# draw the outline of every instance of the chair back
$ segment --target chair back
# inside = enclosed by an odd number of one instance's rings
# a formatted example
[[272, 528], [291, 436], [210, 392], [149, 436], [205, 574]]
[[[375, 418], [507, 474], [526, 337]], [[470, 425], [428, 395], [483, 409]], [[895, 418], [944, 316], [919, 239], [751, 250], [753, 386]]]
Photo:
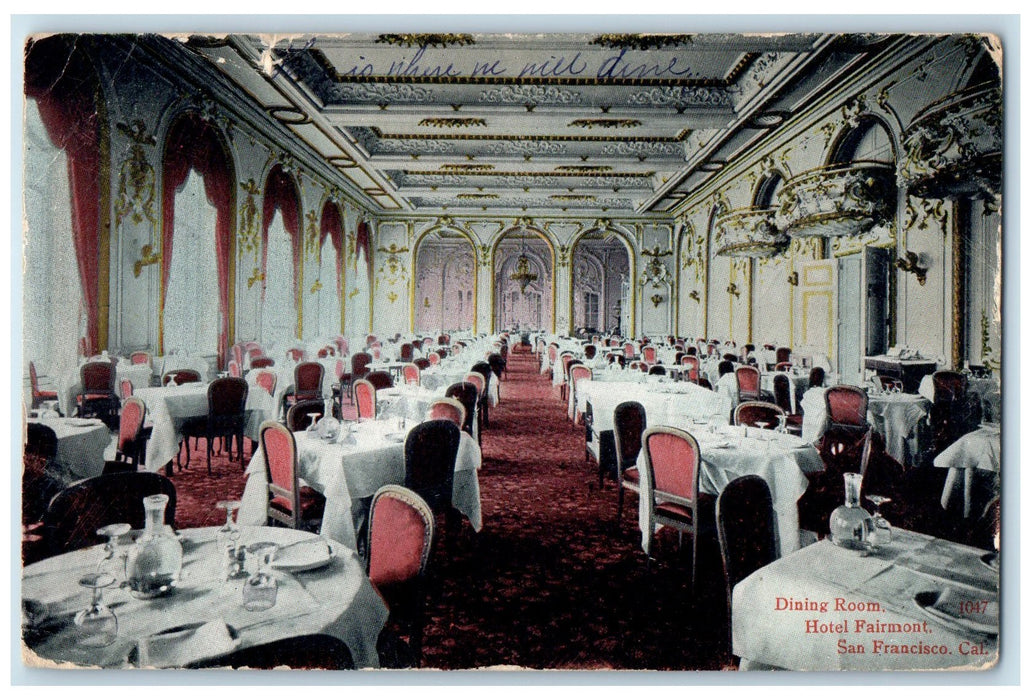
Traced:
[[967, 397], [968, 383], [967, 376], [961, 373], [947, 370], [938, 370], [931, 376], [934, 390], [934, 402], [938, 404], [964, 401]]
[[125, 522], [138, 529], [144, 528], [146, 518], [143, 503], [144, 497], [157, 494], [167, 495], [169, 499], [165, 509], [165, 523], [175, 527], [176, 492], [174, 484], [164, 476], [149, 471], [132, 471], [100, 475], [79, 481], [64, 489], [52, 499], [43, 517], [46, 539], [50, 544], [51, 552], [55, 555], [102, 543], [105, 539], [96, 533], [97, 529], [113, 523]]
[[373, 360], [372, 355], [366, 352], [359, 352], [351, 355], [351, 362], [352, 376], [357, 379], [365, 377], [368, 373], [368, 366]]
[[376, 390], [392, 388], [394, 385], [393, 379], [389, 371], [378, 370], [373, 372], [368, 373], [365, 377], [375, 388]]
[[301, 362], [304, 358], [306, 354], [305, 350], [298, 348], [290, 348], [285, 353], [288, 360], [294, 362]]
[[131, 380], [127, 378], [123, 378], [120, 382], [120, 388], [121, 398], [125, 399], [133, 396], [133, 386]]
[[399, 354], [400, 361], [405, 362], [411, 362], [414, 357], [414, 348], [411, 342], [401, 343]]
[[734, 411], [734, 424], [740, 426], [749, 426], [758, 427], [759, 422], [765, 423], [767, 428], [776, 428], [779, 422], [779, 416], [785, 415], [785, 411], [778, 405], [760, 401], [748, 401], [738, 404]]
[[29, 363], [30, 387], [31, 391], [34, 396], [39, 393], [39, 388], [38, 377], [34, 362], [30, 361]]
[[324, 401], [320, 400], [304, 400], [294, 404], [288, 409], [286, 417], [286, 426], [292, 432], [298, 432], [306, 429], [311, 425], [311, 414], [318, 414], [316, 420], [321, 419], [324, 415]]
[[146, 406], [143, 401], [130, 395], [123, 403], [119, 425], [119, 429], [117, 445], [117, 451], [127, 455], [134, 453], [144, 425], [146, 413]]
[[366, 344], [366, 347], [370, 347], [377, 342], [377, 336], [374, 334], [367, 335], [365, 340]]
[[435, 351], [428, 353], [426, 360], [427, 359], [431, 365], [439, 364], [441, 357], [439, 353]]
[[420, 368], [412, 362], [409, 362], [402, 367], [402, 373], [405, 384], [412, 385], [420, 385]]
[[244, 351], [244, 347], [238, 343], [233, 345], [231, 349], [232, 357], [232, 361], [236, 362], [238, 366], [243, 366]]
[[151, 354], [145, 351], [135, 351], [130, 354], [130, 363], [133, 365], [140, 365], [142, 364], [151, 365]]
[[250, 366], [253, 369], [267, 368], [275, 366], [275, 362], [273, 358], [263, 356], [259, 356], [251, 359]]
[[774, 375], [773, 380], [773, 390], [775, 403], [786, 413], [790, 415], [792, 406], [791, 397], [791, 383], [789, 378], [785, 374], [779, 373]]
[[448, 345], [450, 342], [450, 338], [447, 334], [442, 334], [437, 336], [437, 345], [440, 346]]
[[657, 363], [657, 347], [649, 345], [642, 347], [641, 352], [642, 360], [650, 365]]
[[322, 390], [325, 368], [320, 362], [300, 362], [294, 369], [294, 395], [297, 400], [317, 399], [322, 397]]
[[735, 373], [738, 385], [738, 395], [740, 401], [754, 401], [760, 399], [760, 375], [757, 368], [750, 366], [743, 366], [736, 369]]
[[703, 377], [699, 377], [697, 381], [698, 386], [702, 387], [706, 389], [712, 390], [712, 385], [708, 378]]
[[597, 346], [593, 344], [589, 344], [584, 347], [584, 355], [585, 359], [590, 360], [596, 359], [597, 351]]
[[636, 355], [634, 344], [631, 342], [627, 342], [623, 344], [624, 355], [627, 359], [632, 358]]
[[449, 420], [433, 420], [417, 424], [407, 435], [404, 451], [405, 475], [404, 486], [420, 495], [434, 512], [439, 512], [451, 504], [455, 464], [461, 436], [461, 430]]
[[457, 399], [463, 406], [466, 412], [463, 430], [473, 436], [473, 427], [476, 415], [476, 410], [479, 397], [479, 390], [477, 386], [468, 382], [463, 381], [450, 385], [445, 392], [445, 396]]
[[385, 485], [376, 492], [372, 499], [369, 518], [368, 576], [370, 581], [378, 590], [414, 580], [424, 575], [428, 566], [434, 535], [434, 516], [428, 503], [414, 490], [399, 485]]
[[27, 433], [25, 448], [25, 453], [39, 456], [48, 462], [56, 457], [58, 440], [56, 433], [51, 427], [40, 423], [29, 422], [26, 427]]
[[363, 419], [374, 419], [376, 416], [376, 387], [367, 379], [356, 379], [353, 384], [353, 390], [357, 412], [357, 417]]
[[826, 389], [825, 398], [828, 418], [831, 424], [840, 426], [865, 428], [867, 424], [867, 418], [868, 396], [862, 388], [848, 385], [839, 385]]
[[733, 587], [748, 576], [777, 559], [777, 546], [772, 496], [767, 482], [759, 475], [747, 475], [736, 478], [724, 487], [716, 502], [716, 517], [717, 533], [727, 586], [729, 604]]
[[196, 383], [201, 381], [200, 373], [195, 370], [189, 369], [170, 370], [164, 374], [162, 380], [162, 385], [166, 386], [174, 379], [176, 384], [180, 385], [188, 383]]
[[[92, 361], [84, 364], [80, 369], [80, 378], [84, 393], [114, 393], [116, 378], [115, 366], [112, 362]], [[30, 372], [34, 373], [34, 367], [30, 366]]]
[[482, 373], [471, 371], [465, 375], [464, 381], [472, 384], [476, 386], [478, 398], [482, 398], [485, 394], [486, 390], [486, 380]]
[[786, 372], [792, 370], [793, 364], [789, 362], [782, 362], [775, 365], [774, 370], [778, 372]]
[[645, 430], [642, 437], [642, 449], [645, 457], [641, 465], [642, 482], [647, 479], [652, 488], [654, 501], [669, 500], [692, 506], [697, 498], [699, 479], [700, 450], [694, 437], [685, 431], [665, 426], [654, 426]]
[[426, 357], [421, 357], [414, 359], [413, 364], [421, 371], [427, 369], [431, 366], [431, 362]]
[[628, 468], [637, 464], [642, 442], [642, 435], [647, 427], [646, 412], [644, 406], [636, 401], [627, 401], [619, 404], [615, 407], [613, 415], [613, 429], [617, 466], [620, 476]]
[[216, 418], [241, 417], [244, 413], [250, 385], [242, 378], [228, 377], [213, 380], [208, 387], [208, 418]]
[[242, 377], [242, 372], [239, 363], [235, 359], [229, 361], [227, 368], [229, 376], [234, 377]]
[[775, 363], [777, 364], [790, 362], [792, 352], [791, 348], [785, 347], [778, 347], [775, 352]]
[[267, 391], [270, 396], [274, 396], [278, 377], [278, 375], [273, 371], [265, 369], [262, 369], [257, 372], [255, 381], [256, 385]]
[[283, 424], [273, 421], [266, 421], [260, 426], [259, 435], [265, 467], [269, 497], [268, 516], [291, 527], [295, 526], [300, 517], [300, 498], [297, 472], [296, 443], [292, 432]]
[[346, 365], [343, 359], [337, 357], [334, 367], [334, 375], [337, 381], [340, 382], [342, 377], [346, 372]]
[[461, 429], [465, 426], [466, 410], [462, 403], [455, 398], [446, 397], [433, 401], [429, 406], [427, 420], [450, 420]]
[[656, 376], [666, 376], [667, 372], [665, 366], [660, 364], [656, 364], [648, 368], [648, 374]]

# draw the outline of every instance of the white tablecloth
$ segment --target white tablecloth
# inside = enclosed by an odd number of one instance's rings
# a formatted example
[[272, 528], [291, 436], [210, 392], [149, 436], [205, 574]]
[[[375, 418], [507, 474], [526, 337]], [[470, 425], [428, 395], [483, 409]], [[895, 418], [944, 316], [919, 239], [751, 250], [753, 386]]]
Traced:
[[[801, 671], [830, 671], [943, 670], [986, 666], [997, 658], [997, 636], [955, 631], [923, 612], [913, 598], [918, 592], [947, 590], [959, 600], [998, 602], [998, 574], [980, 561], [983, 551], [895, 528], [892, 543], [876, 556], [865, 556], [823, 540], [763, 567], [734, 587], [732, 599], [732, 629], [733, 653], [742, 659], [741, 669], [777, 668]], [[910, 625], [910, 632], [888, 632], [883, 628], [856, 630], [858, 622]], [[886, 651], [878, 643], [925, 645], [923, 654]], [[848, 631], [806, 632], [811, 620], [823, 625], [848, 625]], [[839, 598], [844, 605], [873, 604], [877, 609], [851, 612], [834, 609]], [[949, 653], [934, 653], [930, 648], [945, 644]], [[826, 603], [827, 611], [810, 609]], [[806, 609], [785, 609], [789, 603]]]
[[[82, 391], [82, 385], [80, 379], [80, 369], [64, 374], [57, 382], [58, 406], [62, 414], [67, 417], [73, 416], [77, 407], [76, 398]], [[132, 365], [121, 361], [116, 367], [116, 378], [115, 391], [118, 396], [123, 398], [121, 391], [121, 380], [128, 379], [133, 383], [134, 391], [151, 386], [152, 371], [149, 365]]]
[[[718, 495], [728, 483], [739, 476], [755, 474], [765, 479], [772, 494], [780, 552], [787, 554], [800, 548], [797, 503], [809, 485], [807, 475], [824, 471], [824, 466], [815, 448], [794, 436], [749, 427], [745, 437], [745, 427], [723, 426], [711, 433], [706, 426], [686, 424], [682, 421], [673, 426], [688, 430], [698, 441], [701, 452], [702, 470], [700, 476], [701, 492]], [[651, 494], [642, 478], [642, 492], [639, 501], [639, 525], [642, 535], [642, 546], [647, 553], [648, 542], [647, 531], [651, 508]], [[654, 425], [649, 416], [648, 426]]]
[[80, 479], [96, 476], [103, 472], [106, 451], [113, 443], [116, 438], [103, 422], [98, 419], [56, 418], [40, 418], [30, 421], [44, 425], [54, 430], [58, 440], [55, 467], [60, 470], [58, 476], [67, 484]]
[[[134, 394], [147, 405], [147, 421], [153, 425], [152, 433], [146, 448], [146, 470], [157, 471], [174, 458], [178, 452], [181, 438], [180, 429], [185, 419], [207, 415], [208, 408], [207, 395], [207, 385], [203, 383], [191, 383], [170, 387], [158, 387], [141, 390]], [[251, 439], [257, 439], [259, 426], [264, 420], [275, 419], [277, 414], [277, 406], [265, 391], [249, 390], [245, 408], [248, 418], [244, 433]]]
[[[445, 391], [450, 386], [455, 383], [463, 382], [471, 367], [476, 362], [469, 362], [469, 358], [460, 357], [453, 360], [443, 361], [439, 364], [421, 371], [420, 376], [421, 386], [432, 391]], [[500, 394], [499, 388], [500, 378], [494, 373], [488, 383], [488, 400], [491, 407], [497, 406]]]
[[[54, 632], [32, 647], [32, 652], [45, 659], [106, 668], [128, 668], [127, 659], [140, 638], [181, 625], [223, 620], [239, 634], [239, 649], [288, 637], [320, 633], [333, 635], [347, 644], [358, 667], [379, 667], [376, 643], [389, 612], [365, 574], [365, 567], [352, 549], [338, 542], [330, 542], [335, 558], [323, 568], [301, 573], [276, 572], [279, 586], [276, 605], [263, 612], [247, 612], [242, 605], [242, 578], [224, 582], [219, 577], [220, 561], [215, 528], [185, 530], [183, 569], [185, 575], [177, 591], [166, 597], [147, 600], [134, 599], [125, 588], [110, 587], [103, 590], [104, 602], [117, 614], [118, 636], [114, 644], [97, 650], [78, 646], [71, 617], [88, 603], [90, 592], [77, 584], [80, 577], [94, 571], [100, 555], [99, 548], [88, 548], [44, 560], [23, 569], [22, 596], [46, 604], [49, 619], [58, 621]], [[240, 544], [268, 541], [283, 545], [312, 537], [310, 533], [282, 528], [242, 528]]]
[[927, 419], [931, 403], [918, 394], [895, 393], [870, 395], [868, 403], [868, 418], [875, 431], [885, 438], [887, 453], [904, 466], [920, 466], [927, 446], [924, 443], [928, 434], [926, 430], [921, 430], [920, 423]]
[[398, 418], [403, 418], [407, 421], [411, 421], [413, 425], [426, 420], [430, 405], [435, 401], [444, 397], [445, 388], [432, 390], [422, 386], [401, 384], [392, 388], [377, 390], [377, 413], [379, 417]]
[[[403, 484], [405, 475], [403, 434], [397, 431], [396, 421], [368, 421], [356, 425], [355, 444], [328, 443], [308, 436], [306, 432], [295, 433], [298, 452], [298, 475], [306, 484], [326, 497], [321, 533], [354, 548], [356, 542], [355, 525], [365, 514], [351, 508], [361, 500], [373, 496], [380, 487], [389, 484]], [[476, 532], [483, 528], [477, 472], [482, 461], [478, 444], [463, 431], [456, 460], [452, 499], [454, 507], [466, 516]], [[247, 468], [247, 479], [239, 516], [241, 523], [255, 525], [266, 523], [268, 495], [263, 453], [259, 447]], [[400, 438], [395, 440], [387, 438], [392, 434]]]
[[629, 381], [582, 381], [577, 392], [577, 411], [584, 412], [589, 401], [592, 407], [594, 433], [613, 429], [613, 411], [618, 404], [624, 401], [638, 401], [645, 407], [648, 425], [675, 425], [690, 418], [706, 420], [713, 416], [719, 416], [725, 420], [730, 410], [724, 398], [713, 392], [689, 382], [658, 383], [654, 377], [640, 382], [636, 378]]
[[941, 499], [942, 508], [947, 509], [953, 498], [963, 498], [964, 517], [971, 517], [971, 490], [975, 469], [998, 474], [1001, 468], [1001, 450], [1000, 429], [998, 425], [986, 425], [961, 437], [937, 456], [933, 461], [935, 467], [949, 469]]
[[213, 378], [211, 372], [211, 365], [208, 359], [202, 356], [192, 355], [169, 355], [152, 358], [154, 369], [158, 377], [162, 377], [165, 373], [173, 370], [186, 369], [192, 369], [200, 373], [201, 380], [206, 382]]

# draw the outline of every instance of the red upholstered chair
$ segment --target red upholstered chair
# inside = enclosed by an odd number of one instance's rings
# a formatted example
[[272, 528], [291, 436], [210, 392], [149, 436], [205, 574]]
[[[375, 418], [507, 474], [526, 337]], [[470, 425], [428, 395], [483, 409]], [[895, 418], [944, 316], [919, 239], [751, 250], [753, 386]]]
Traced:
[[274, 371], [263, 369], [257, 372], [255, 380], [255, 384], [265, 390], [270, 396], [274, 396], [277, 382], [278, 376]]
[[353, 382], [353, 391], [354, 399], [357, 409], [357, 417], [360, 419], [375, 419], [376, 415], [376, 390], [372, 383], [366, 379], [358, 379]]
[[788, 433], [797, 434], [801, 434], [801, 429], [803, 418], [802, 414], [791, 414], [792, 405], [791, 396], [791, 383], [788, 377], [783, 373], [773, 375], [773, 390], [775, 402], [784, 412], [786, 416], [787, 426]]
[[760, 388], [760, 376], [759, 372], [755, 367], [747, 366], [743, 366], [736, 369], [735, 373], [738, 385], [738, 399], [740, 402], [753, 401], [758, 401], [761, 395]]
[[263, 350], [255, 343], [248, 343], [246, 347], [247, 347], [247, 356], [251, 363], [251, 367], [253, 367], [253, 363], [255, 359], [265, 356]]
[[421, 358], [416, 358], [412, 363], [421, 371], [431, 368], [431, 363], [428, 358], [423, 357]]
[[667, 372], [665, 366], [657, 364], [652, 366], [648, 367], [648, 374], [655, 376], [666, 376]]
[[349, 345], [347, 340], [342, 336], [338, 336], [334, 339], [338, 349], [338, 355], [341, 357], [347, 356], [349, 353]]
[[227, 367], [228, 375], [232, 377], [241, 377], [242, 375], [240, 364], [235, 360], [230, 360]]
[[429, 353], [426, 358], [432, 366], [440, 363], [440, 357], [439, 353], [434, 351]]
[[378, 370], [367, 374], [365, 378], [374, 386], [376, 390], [392, 388], [394, 385], [393, 379], [389, 371]]
[[372, 356], [373, 360], [378, 361], [381, 359], [382, 354], [382, 350], [379, 345], [375, 345], [369, 349]]
[[135, 351], [130, 354], [130, 363], [133, 365], [138, 365], [142, 364], [151, 365], [151, 356], [149, 352], [143, 351]]
[[495, 374], [493, 367], [486, 361], [479, 361], [472, 365], [470, 369], [470, 373], [477, 373], [483, 377], [484, 383], [483, 390], [480, 395], [479, 402], [480, 425], [481, 429], [489, 427], [489, 420], [491, 385], [499, 380]]
[[287, 406], [302, 400], [322, 399], [322, 390], [325, 368], [320, 362], [300, 362], [294, 369], [294, 392], [283, 397]]
[[642, 435], [647, 427], [646, 412], [643, 405], [635, 401], [626, 401], [615, 406], [613, 417], [613, 430], [615, 445], [618, 490], [617, 513], [617, 523], [621, 522], [624, 497], [624, 490], [627, 489], [640, 493], [640, 472], [637, 464], [642, 442]]
[[110, 362], [86, 362], [80, 369], [80, 380], [83, 392], [77, 396], [78, 412], [80, 417], [99, 417], [112, 424], [120, 406], [120, 402], [115, 392], [116, 373], [114, 364]]
[[341, 386], [341, 404], [344, 391], [344, 386], [347, 388], [346, 395], [353, 400], [353, 382], [358, 379], [366, 377], [369, 372], [368, 366], [373, 360], [372, 355], [366, 352], [359, 352], [351, 355], [351, 369], [350, 373], [346, 373], [340, 376]]
[[449, 420], [423, 421], [408, 432], [405, 442], [404, 456], [405, 464], [405, 479], [404, 486], [419, 494], [434, 513], [444, 513], [452, 509], [452, 498], [455, 463], [461, 438], [461, 430]]
[[555, 371], [559, 371], [561, 369], [556, 367], [558, 362], [559, 346], [554, 343], [550, 343], [547, 348], [547, 352], [549, 360], [550, 374], [553, 378]]
[[428, 411], [427, 420], [449, 420], [456, 424], [460, 429], [464, 427], [466, 418], [466, 409], [460, 401], [454, 398], [446, 397], [433, 401], [430, 405]]
[[559, 360], [563, 381], [560, 388], [560, 393], [563, 400], [567, 398], [568, 385], [569, 381], [569, 366], [575, 359], [574, 355], [571, 352], [567, 351], [560, 354]]
[[437, 337], [437, 346], [447, 346], [450, 342], [450, 337], [446, 334], [442, 334]]
[[483, 396], [486, 390], [486, 378], [481, 373], [469, 371], [465, 376], [464, 381], [475, 385], [477, 389], [478, 400]]
[[275, 366], [275, 361], [271, 358], [263, 356], [257, 356], [251, 360], [250, 365], [251, 369], [256, 369], [267, 368]]
[[44, 538], [49, 544], [51, 554], [55, 555], [103, 543], [105, 539], [96, 533], [98, 529], [108, 524], [125, 522], [140, 530], [146, 525], [143, 497], [160, 494], [167, 495], [169, 499], [165, 509], [165, 523], [175, 528], [176, 492], [174, 484], [166, 477], [147, 471], [136, 471], [101, 475], [76, 482], [58, 493], [49, 504], [43, 518]]
[[243, 344], [243, 348], [246, 353], [250, 353], [255, 350], [259, 351], [259, 353], [262, 351], [261, 344], [256, 341], [248, 341]]
[[642, 360], [650, 365], [653, 365], [657, 363], [657, 348], [651, 345], [647, 345], [641, 348], [641, 354]]
[[693, 355], [684, 355], [681, 359], [681, 363], [687, 370], [687, 376], [689, 381], [697, 383], [699, 376], [700, 362], [697, 356]]
[[584, 358], [587, 360], [592, 360], [596, 358], [597, 352], [597, 346], [593, 344], [589, 344], [584, 347]]
[[571, 401], [566, 416], [576, 424], [581, 424], [581, 413], [576, 409], [577, 401], [577, 382], [583, 380], [589, 380], [593, 379], [593, 371], [585, 365], [581, 364], [577, 364], [570, 367]]
[[120, 395], [123, 400], [132, 396], [133, 396], [133, 386], [131, 381], [127, 378], [123, 378], [120, 382]]
[[167, 386], [174, 378], [176, 386], [189, 383], [196, 383], [201, 381], [200, 373], [195, 370], [189, 369], [178, 369], [166, 372], [162, 378], [162, 386]]
[[316, 531], [325, 505], [325, 498], [307, 486], [303, 488], [299, 485], [296, 442], [293, 435], [285, 425], [273, 421], [264, 421], [259, 430], [261, 447], [265, 465], [269, 496], [267, 516], [270, 521], [283, 524], [290, 528]]
[[789, 362], [782, 362], [775, 365], [774, 370], [778, 372], [787, 372], [792, 370], [793, 364]]
[[335, 354], [333, 348], [327, 346], [319, 349], [317, 353], [317, 358], [322, 359], [326, 358]]
[[[415, 666], [421, 663], [426, 590], [425, 578], [433, 548], [435, 520], [428, 503], [412, 490], [398, 485], [387, 485], [380, 488], [373, 497], [369, 517], [368, 578], [389, 607], [391, 621], [397, 623], [408, 637], [409, 650]], [[386, 666], [407, 666], [407, 663], [391, 663], [392, 654], [381, 654], [381, 664], [386, 659]]]
[[761, 422], [769, 429], [776, 428], [779, 424], [779, 417], [785, 415], [785, 411], [775, 404], [759, 401], [747, 401], [739, 404], [734, 410], [734, 424], [738, 426], [762, 427], [757, 424]]
[[650, 558], [652, 541], [656, 524], [676, 528], [680, 533], [689, 532], [692, 538], [692, 553], [691, 584], [694, 584], [701, 521], [704, 517], [700, 510], [704, 496], [699, 490], [700, 450], [694, 437], [685, 431], [665, 426], [655, 426], [645, 430], [642, 439], [644, 458], [639, 463], [642, 486], [642, 508], [644, 493], [651, 493], [651, 506], [645, 551]]
[[864, 431], [867, 427], [868, 395], [862, 388], [848, 385], [839, 385], [826, 389], [825, 396], [828, 419], [831, 427], [855, 428]]
[[242, 344], [238, 343], [231, 346], [231, 352], [232, 356], [231, 361], [235, 361], [239, 367], [242, 367], [244, 363], [244, 348]]
[[316, 420], [322, 419], [324, 412], [324, 402], [321, 400], [306, 400], [294, 404], [287, 412], [285, 422], [288, 429], [292, 432], [299, 432], [305, 430], [310, 426], [312, 414], [317, 414]]
[[457, 399], [462, 404], [466, 411], [463, 430], [474, 438], [478, 436], [478, 426], [477, 409], [479, 397], [479, 391], [476, 385], [464, 381], [450, 385], [445, 392], [446, 397]]
[[721, 492], [716, 503], [716, 527], [725, 577], [729, 622], [733, 587], [759, 569], [778, 559], [774, 513], [771, 493], [767, 482], [759, 475], [747, 475], [733, 479]]
[[411, 362], [414, 358], [414, 348], [412, 343], [407, 342], [401, 344], [399, 352], [399, 360], [402, 362]]
[[785, 347], [778, 347], [775, 352], [775, 360], [776, 364], [791, 362], [791, 356], [792, 352], [791, 348]]
[[[249, 388], [247, 381], [241, 378], [225, 377], [214, 380], [207, 388], [208, 411], [206, 416], [189, 419], [182, 425], [181, 432], [184, 437], [206, 437], [207, 470], [211, 474], [211, 458], [214, 440], [219, 437], [226, 447], [231, 459], [234, 437], [236, 440], [241, 471], [244, 467], [243, 445], [244, 429], [247, 421], [246, 404]], [[187, 468], [190, 460], [189, 439], [184, 439]]]
[[634, 343], [630, 342], [627, 342], [623, 344], [624, 355], [628, 361], [636, 357], [636, 353]]
[[287, 360], [294, 362], [301, 362], [305, 357], [306, 353], [304, 349], [300, 348], [291, 348], [286, 351], [286, 356]]
[[144, 424], [146, 416], [146, 407], [143, 401], [130, 395], [123, 403], [121, 412], [115, 459], [105, 463], [104, 473], [110, 473], [124, 471], [136, 471], [142, 460], [146, 444], [146, 440], [144, 436]]
[[370, 347], [377, 342], [377, 336], [374, 334], [368, 334], [365, 339], [366, 347]]
[[420, 369], [416, 364], [409, 362], [402, 367], [402, 374], [405, 384], [412, 385], [420, 385]]
[[39, 390], [38, 376], [33, 362], [29, 361], [30, 386], [32, 395], [32, 403], [31, 408], [36, 410], [44, 401], [58, 401], [58, 392], [49, 390]]

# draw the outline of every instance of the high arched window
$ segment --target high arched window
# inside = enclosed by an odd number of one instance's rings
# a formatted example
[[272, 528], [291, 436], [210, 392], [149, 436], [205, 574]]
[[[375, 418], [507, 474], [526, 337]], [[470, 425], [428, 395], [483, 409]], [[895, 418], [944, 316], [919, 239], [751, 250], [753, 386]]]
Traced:
[[266, 181], [263, 210], [263, 241], [265, 276], [262, 315], [261, 337], [263, 344], [276, 348], [283, 348], [295, 342], [298, 335], [298, 270], [300, 259], [299, 205], [296, 187], [292, 178], [277, 165], [272, 169]]
[[334, 202], [326, 202], [323, 208], [321, 223], [320, 263], [318, 281], [320, 288], [315, 296], [315, 300], [318, 317], [317, 329], [320, 337], [332, 337], [342, 333], [341, 304], [344, 284], [342, 271], [343, 225], [339, 207]]

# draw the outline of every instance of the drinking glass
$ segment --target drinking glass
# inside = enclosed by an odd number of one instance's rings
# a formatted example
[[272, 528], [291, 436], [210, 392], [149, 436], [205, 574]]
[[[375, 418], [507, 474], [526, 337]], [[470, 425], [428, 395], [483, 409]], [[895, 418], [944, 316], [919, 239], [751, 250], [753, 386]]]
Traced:
[[257, 563], [257, 571], [253, 572], [244, 584], [243, 591], [243, 607], [249, 611], [261, 611], [269, 609], [275, 605], [278, 591], [278, 583], [271, 569], [271, 564], [278, 548], [276, 544], [268, 542], [253, 543], [248, 549], [248, 553], [252, 555]]
[[102, 573], [94, 573], [81, 577], [78, 585], [91, 590], [91, 601], [87, 607], [76, 614], [74, 618], [74, 624], [79, 637], [78, 642], [82, 647], [97, 648], [109, 646], [116, 640], [118, 629], [117, 619], [114, 613], [103, 603], [102, 594], [103, 589], [114, 584], [115, 580], [110, 574]]
[[882, 546], [890, 543], [892, 538], [892, 533], [890, 523], [880, 512], [881, 506], [886, 503], [891, 502], [891, 498], [884, 496], [872, 494], [867, 494], [866, 499], [874, 505], [875, 511], [871, 517], [872, 523], [868, 535], [868, 540], [870, 551], [876, 551]]
[[240, 507], [242, 503], [238, 500], [225, 500], [217, 502], [216, 506], [218, 509], [226, 511], [226, 522], [217, 532], [217, 542], [224, 548], [231, 545], [235, 547], [240, 538], [241, 534], [239, 528], [234, 520], [234, 514]]
[[104, 555], [97, 563], [96, 574], [105, 573], [111, 575], [114, 580], [125, 579], [125, 567], [127, 552], [119, 552], [118, 541], [120, 537], [130, 532], [131, 526], [127, 523], [115, 523], [103, 527], [97, 530], [97, 535], [109, 538], [104, 547]]
[[307, 430], [310, 434], [316, 430], [316, 424], [321, 414], [316, 412], [306, 414], [310, 421], [310, 425], [308, 426]]
[[778, 423], [777, 432], [782, 433], [787, 433], [787, 416], [783, 414], [778, 415]]

